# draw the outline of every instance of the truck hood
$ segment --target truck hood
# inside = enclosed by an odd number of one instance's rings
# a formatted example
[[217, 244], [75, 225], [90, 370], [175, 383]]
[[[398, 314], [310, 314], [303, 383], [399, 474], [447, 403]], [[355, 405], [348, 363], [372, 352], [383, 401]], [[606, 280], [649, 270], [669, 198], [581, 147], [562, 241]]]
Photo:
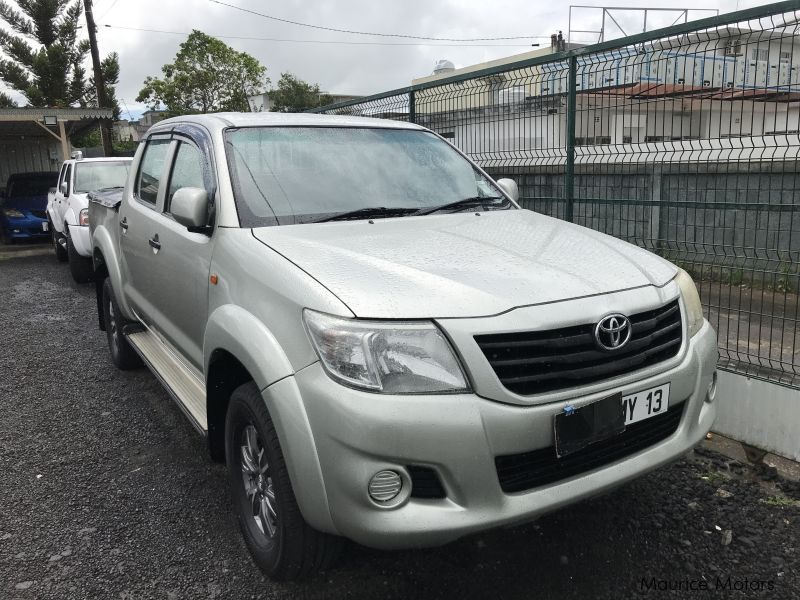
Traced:
[[598, 232], [526, 210], [481, 212], [384, 219], [297, 225], [253, 229], [254, 236], [311, 275], [340, 299], [357, 317], [401, 319], [490, 316], [518, 307], [606, 293], [648, 285], [663, 286], [678, 272], [674, 265], [642, 249]]

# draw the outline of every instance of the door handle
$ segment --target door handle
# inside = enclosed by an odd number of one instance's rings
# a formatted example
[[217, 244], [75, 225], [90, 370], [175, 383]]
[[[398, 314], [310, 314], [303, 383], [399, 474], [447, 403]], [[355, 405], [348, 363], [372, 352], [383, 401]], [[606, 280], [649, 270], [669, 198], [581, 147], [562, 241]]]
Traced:
[[125, 216], [119, 223], [120, 227], [124, 230], [127, 231], [129, 226], [127, 222], [127, 218]]
[[160, 242], [159, 241], [157, 233], [154, 237], [148, 240], [149, 245], [155, 250], [160, 250], [161, 246]]

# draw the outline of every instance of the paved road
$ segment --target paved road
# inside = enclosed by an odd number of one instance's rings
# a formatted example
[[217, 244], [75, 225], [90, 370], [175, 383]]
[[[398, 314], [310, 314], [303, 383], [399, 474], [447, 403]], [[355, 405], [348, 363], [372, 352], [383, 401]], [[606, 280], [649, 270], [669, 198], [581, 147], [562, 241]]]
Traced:
[[[263, 578], [248, 557], [231, 516], [224, 467], [208, 462], [204, 444], [147, 370], [124, 373], [115, 370], [108, 359], [104, 336], [97, 330], [92, 288], [73, 285], [66, 268], [49, 256], [26, 256], [0, 262], [0, 599], [265, 598], [588, 598], [663, 597], [667, 592], [642, 590], [642, 579], [655, 586], [706, 581], [713, 591], [697, 593], [673, 592], [674, 597], [800, 598], [800, 497], [796, 488], [765, 483], [740, 463], [697, 454], [639, 480], [611, 494], [555, 513], [531, 525], [479, 535], [439, 549], [388, 553], [350, 546], [338, 568], [303, 584], [273, 584]], [[761, 591], [714, 590], [719, 576], [721, 585], [758, 587]], [[724, 545], [726, 529], [732, 531], [732, 543]]]

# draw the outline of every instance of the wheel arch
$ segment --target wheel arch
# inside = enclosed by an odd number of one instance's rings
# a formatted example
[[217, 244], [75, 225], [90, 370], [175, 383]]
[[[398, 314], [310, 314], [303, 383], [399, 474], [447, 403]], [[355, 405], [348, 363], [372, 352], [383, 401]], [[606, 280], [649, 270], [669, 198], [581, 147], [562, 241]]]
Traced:
[[257, 387], [274, 423], [300, 510], [307, 522], [320, 531], [336, 533], [332, 520], [313, 434], [291, 364], [276, 339], [261, 321], [241, 307], [233, 305], [225, 305], [212, 311], [204, 338], [204, 372], [206, 376], [206, 403], [209, 451], [213, 460], [225, 461], [225, 424], [231, 394], [240, 385], [253, 381]]
[[94, 280], [96, 296], [96, 302], [98, 314], [98, 323], [100, 331], [106, 331], [106, 327], [103, 306], [103, 286], [105, 281], [109, 275], [108, 268], [102, 252], [99, 248], [94, 247], [92, 259], [95, 276]]
[[[120, 262], [121, 256], [116, 250], [116, 244], [106, 227], [100, 225], [91, 231], [92, 249], [91, 258], [96, 277], [95, 287], [98, 298], [98, 304], [100, 308], [102, 301], [102, 290], [103, 280], [107, 278], [110, 280], [117, 304], [126, 320], [135, 321], [135, 316], [130, 307], [124, 292]], [[99, 268], [101, 276], [97, 277]]]

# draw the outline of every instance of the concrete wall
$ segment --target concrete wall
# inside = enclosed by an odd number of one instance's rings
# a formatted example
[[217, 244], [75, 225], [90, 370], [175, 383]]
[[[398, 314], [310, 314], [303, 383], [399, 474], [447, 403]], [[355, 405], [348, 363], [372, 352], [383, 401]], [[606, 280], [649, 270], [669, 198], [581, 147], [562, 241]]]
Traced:
[[46, 171], [58, 171], [61, 164], [61, 151], [59, 143], [55, 140], [42, 137], [27, 137], [23, 139], [16, 138], [0, 138], [0, 187], [4, 187], [10, 174], [21, 172]]
[[785, 387], [727, 372], [719, 372], [717, 402], [718, 415], [713, 430], [735, 439], [794, 460], [800, 460], [800, 390]]

